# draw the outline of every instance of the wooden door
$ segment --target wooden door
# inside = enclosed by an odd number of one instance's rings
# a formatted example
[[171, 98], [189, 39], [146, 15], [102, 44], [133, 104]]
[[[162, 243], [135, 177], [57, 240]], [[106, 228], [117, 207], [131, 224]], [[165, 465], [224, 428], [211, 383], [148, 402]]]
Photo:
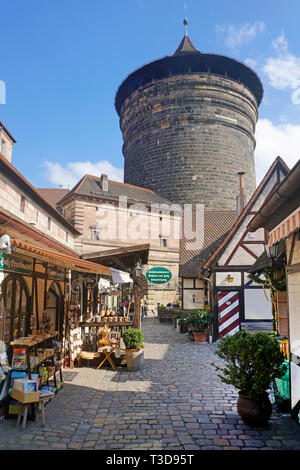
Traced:
[[218, 291], [218, 327], [219, 339], [229, 334], [232, 335], [237, 332], [240, 328], [240, 295], [239, 291], [225, 291]]

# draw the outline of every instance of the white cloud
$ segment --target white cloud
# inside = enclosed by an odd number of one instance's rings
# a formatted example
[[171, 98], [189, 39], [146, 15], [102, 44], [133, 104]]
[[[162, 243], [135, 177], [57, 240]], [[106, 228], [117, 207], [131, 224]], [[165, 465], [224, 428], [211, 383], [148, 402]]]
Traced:
[[102, 173], [107, 174], [109, 179], [123, 182], [123, 169], [114, 166], [106, 160], [102, 160], [94, 163], [88, 161], [84, 162], [69, 162], [64, 168], [61, 164], [49, 161], [45, 161], [43, 166], [47, 169], [47, 173], [44, 175], [52, 185], [72, 188], [85, 174], [88, 174], [100, 177]]
[[284, 31], [282, 31], [279, 37], [272, 41], [272, 46], [276, 49], [279, 54], [283, 54], [288, 52], [288, 42], [285, 36], [285, 35]]
[[257, 143], [255, 154], [255, 158], [257, 183], [259, 183], [277, 156], [280, 156], [291, 169], [300, 158], [300, 125], [296, 125], [287, 123], [276, 125], [272, 123], [269, 119], [260, 119], [258, 122], [255, 135]]
[[247, 65], [253, 69], [256, 67], [257, 63], [257, 61], [253, 59], [249, 58], [248, 58], [243, 62]]
[[242, 46], [249, 43], [259, 34], [264, 32], [266, 28], [265, 22], [257, 21], [251, 24], [249, 23], [245, 23], [239, 27], [233, 25], [221, 26], [216, 26], [216, 33], [222, 36], [226, 46], [230, 48], [232, 51], [236, 51]]
[[272, 44], [277, 53], [277, 56], [268, 58], [263, 68], [264, 72], [268, 77], [272, 86], [276, 89], [286, 90], [290, 89], [295, 91], [291, 94], [291, 99], [294, 104], [300, 104], [300, 57], [297, 57], [289, 53], [288, 48], [288, 43], [283, 31], [280, 36], [272, 42]]

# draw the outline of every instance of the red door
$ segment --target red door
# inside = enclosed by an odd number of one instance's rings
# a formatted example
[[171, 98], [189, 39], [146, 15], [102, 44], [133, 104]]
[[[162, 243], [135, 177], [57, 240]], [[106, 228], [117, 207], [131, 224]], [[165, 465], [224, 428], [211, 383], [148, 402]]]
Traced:
[[218, 319], [219, 339], [229, 334], [232, 335], [238, 331], [239, 331], [240, 322], [239, 313], [240, 312], [239, 305], [240, 305], [239, 298], [239, 291], [219, 291], [218, 294]]

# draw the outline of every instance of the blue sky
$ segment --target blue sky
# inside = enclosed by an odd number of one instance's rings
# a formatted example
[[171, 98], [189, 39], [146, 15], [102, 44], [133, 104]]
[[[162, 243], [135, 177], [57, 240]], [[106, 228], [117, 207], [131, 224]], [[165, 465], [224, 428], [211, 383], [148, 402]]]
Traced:
[[[71, 186], [85, 173], [107, 173], [111, 179], [121, 179], [123, 166], [122, 141], [114, 100], [118, 87], [128, 74], [145, 63], [174, 52], [183, 36], [184, 0], [25, 0], [0, 0], [0, 40], [1, 45], [0, 80], [6, 87], [6, 104], [0, 104], [0, 117], [17, 141], [14, 147], [12, 163], [37, 187]], [[299, 32], [300, 0], [243, 0], [212, 0], [205, 2], [198, 0], [187, 0], [190, 38], [200, 51], [224, 54], [246, 62], [257, 72], [263, 83], [265, 92], [260, 112], [256, 135], [257, 139], [256, 162], [258, 182], [277, 155], [281, 155], [292, 168], [300, 155], [300, 49]]]

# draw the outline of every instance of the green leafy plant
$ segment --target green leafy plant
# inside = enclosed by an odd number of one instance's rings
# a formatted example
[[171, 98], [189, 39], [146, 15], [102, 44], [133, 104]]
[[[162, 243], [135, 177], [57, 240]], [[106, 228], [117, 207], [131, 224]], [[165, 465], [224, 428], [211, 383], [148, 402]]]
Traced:
[[144, 348], [144, 344], [143, 343], [144, 337], [143, 333], [139, 330], [134, 328], [130, 328], [126, 330], [125, 331], [122, 336], [126, 349], [140, 349]]
[[166, 311], [166, 307], [162, 305], [161, 305], [157, 307], [158, 315], [160, 315], [165, 309]]
[[203, 332], [210, 326], [212, 319], [212, 314], [208, 311], [206, 309], [202, 309], [200, 310], [196, 310], [184, 312], [185, 313], [185, 317], [183, 319], [184, 324], [191, 328], [194, 331], [199, 332]]
[[215, 364], [213, 364], [217, 371], [222, 372], [218, 375], [224, 383], [233, 385], [244, 395], [253, 400], [258, 401], [270, 387], [272, 380], [282, 377], [286, 371], [286, 366], [283, 365], [284, 357], [277, 339], [268, 335], [267, 333], [259, 332], [251, 334], [243, 329], [231, 336], [224, 337], [219, 343], [215, 352], [226, 363], [226, 367], [220, 367]]

